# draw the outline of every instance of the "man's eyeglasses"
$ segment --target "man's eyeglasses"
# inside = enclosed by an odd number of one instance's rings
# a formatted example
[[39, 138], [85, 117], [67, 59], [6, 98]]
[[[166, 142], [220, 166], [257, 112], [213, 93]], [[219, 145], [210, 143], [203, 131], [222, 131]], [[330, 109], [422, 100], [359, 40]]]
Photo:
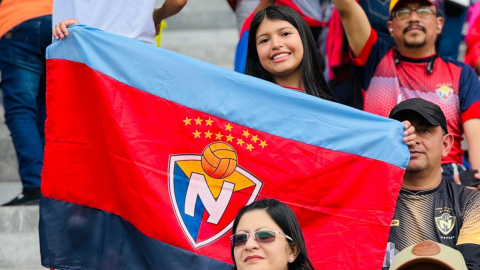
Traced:
[[436, 15], [436, 14], [432, 9], [428, 8], [411, 9], [405, 8], [401, 8], [395, 12], [395, 16], [399, 19], [401, 19], [401, 20], [410, 18], [412, 12], [415, 11], [420, 18], [427, 18], [431, 16], [432, 14]]
[[266, 230], [262, 231], [259, 231], [251, 233], [240, 233], [232, 235], [229, 239], [232, 247], [237, 247], [245, 245], [250, 235], [253, 235], [254, 239], [259, 243], [267, 243], [274, 242], [276, 237], [276, 234], [282, 235], [287, 239], [293, 242], [293, 239], [285, 234], [281, 232], [270, 230]]

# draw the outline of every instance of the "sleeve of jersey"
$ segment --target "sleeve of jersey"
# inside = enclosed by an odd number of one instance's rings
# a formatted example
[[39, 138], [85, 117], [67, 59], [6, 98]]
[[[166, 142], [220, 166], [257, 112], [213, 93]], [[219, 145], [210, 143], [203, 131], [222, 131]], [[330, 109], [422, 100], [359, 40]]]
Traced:
[[374, 46], [377, 45], [378, 37], [376, 31], [372, 28], [371, 27], [371, 32], [369, 37], [365, 45], [359, 55], [355, 57], [351, 51], [350, 49], [350, 56], [354, 65], [364, 67], [369, 59], [372, 57], [374, 57], [378, 54], [377, 49], [378, 51], [378, 46]]
[[475, 192], [473, 197], [469, 201], [464, 210], [464, 219], [462, 227], [460, 230], [456, 247], [462, 254], [464, 257], [469, 270], [479, 270], [480, 268], [480, 200], [480, 193]]
[[480, 118], [480, 82], [476, 74], [473, 69], [468, 66], [463, 66], [460, 81], [460, 91], [459, 95], [460, 101], [460, 106], [462, 123], [475, 118]]
[[359, 81], [358, 82], [363, 89], [368, 89], [372, 76], [373, 76], [378, 65], [390, 48], [390, 44], [378, 37], [376, 32], [372, 27], [370, 36], [367, 42], [361, 52], [357, 57], [354, 57], [352, 52], [350, 49], [350, 57], [354, 65], [353, 73], [357, 73], [355, 75]]

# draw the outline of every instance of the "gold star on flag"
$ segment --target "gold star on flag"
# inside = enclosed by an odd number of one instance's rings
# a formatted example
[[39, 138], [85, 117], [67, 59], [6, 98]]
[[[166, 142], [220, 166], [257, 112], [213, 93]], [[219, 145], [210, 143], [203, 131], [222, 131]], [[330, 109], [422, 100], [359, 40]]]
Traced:
[[226, 126], [225, 124], [226, 130], [231, 131], [233, 127], [228, 123]]
[[208, 130], [208, 131], [203, 133], [205, 133], [205, 138], [211, 138], [211, 135], [214, 133], [212, 133]]
[[247, 137], [247, 139], [250, 135], [248, 131], [249, 130], [244, 130], [243, 132], [243, 136]]
[[198, 117], [199, 118], [195, 119], [196, 125], [201, 125], [203, 120]]
[[240, 144], [238, 145], [243, 146], [244, 141], [241, 139], [237, 139], [237, 144]]
[[246, 148], [251, 151], [253, 150], [251, 149], [255, 149], [254, 148], [251, 144], [247, 144], [247, 147]]
[[189, 119], [187, 116], [185, 120], [182, 121], [185, 123], [185, 126], [190, 125], [191, 125], [191, 120], [193, 119]]
[[265, 139], [265, 141], [261, 141], [260, 144], [262, 147], [263, 149], [266, 145], [267, 147], [266, 141]]
[[209, 119], [204, 121], [206, 121], [206, 126], [212, 126], [212, 124], [214, 121], [209, 118]]
[[200, 132], [196, 130], [193, 134], [194, 134], [195, 138], [200, 138], [201, 132]]
[[233, 142], [234, 137], [233, 136], [232, 137], [230, 133], [227, 137], [226, 135], [227, 139], [227, 143], [228, 141]]
[[216, 140], [222, 140], [220, 139], [224, 136], [219, 132], [218, 134], [215, 134], [216, 138]]
[[255, 143], [259, 140], [258, 135], [254, 135], [256, 136], [252, 136], [251, 140], [255, 142]]

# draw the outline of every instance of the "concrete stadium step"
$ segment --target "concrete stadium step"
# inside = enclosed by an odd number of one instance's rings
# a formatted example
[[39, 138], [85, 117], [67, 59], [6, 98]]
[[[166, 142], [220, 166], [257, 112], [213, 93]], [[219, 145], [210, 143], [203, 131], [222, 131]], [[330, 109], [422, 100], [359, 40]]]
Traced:
[[[179, 14], [169, 18], [166, 20], [171, 30], [178, 30], [187, 29], [191, 30], [196, 29], [208, 29], [231, 28], [237, 28], [236, 16], [235, 14], [229, 5], [226, 0], [197, 0], [193, 1], [188, 1], [186, 5]], [[164, 0], [156, 0], [156, 8], [160, 7], [164, 2]]]
[[162, 36], [162, 48], [173, 51], [195, 58], [232, 70], [233, 70], [234, 64], [235, 51], [238, 40], [238, 31], [235, 29], [228, 29], [207, 30], [203, 29], [199, 30], [176, 30], [168, 31], [168, 27]]
[[[0, 182], [0, 205], [1, 205], [9, 201], [22, 192], [22, 185], [20, 181], [4, 181]], [[1, 229], [0, 233], [2, 233]]]
[[[20, 181], [18, 170], [18, 165], [15, 150], [14, 150], [9, 130], [8, 129], [5, 124], [4, 115], [4, 111], [2, 99], [2, 93], [0, 90], [0, 183], [7, 181]], [[0, 189], [0, 200], [2, 198]]]
[[0, 269], [43, 269], [40, 263], [39, 238], [38, 233], [39, 211], [38, 206], [16, 206], [14, 207], [0, 207]]

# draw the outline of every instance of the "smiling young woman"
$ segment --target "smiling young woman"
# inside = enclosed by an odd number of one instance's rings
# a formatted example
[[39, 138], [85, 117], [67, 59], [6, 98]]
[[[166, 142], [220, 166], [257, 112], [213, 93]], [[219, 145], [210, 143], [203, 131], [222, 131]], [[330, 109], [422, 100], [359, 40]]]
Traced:
[[241, 209], [234, 221], [232, 230], [233, 234], [230, 238], [232, 259], [234, 263], [233, 270], [265, 269], [278, 270], [313, 270], [314, 268], [308, 256], [305, 243], [302, 232], [297, 219], [293, 212], [286, 204], [274, 199], [267, 199], [257, 201]]
[[245, 70], [245, 74], [266, 80], [288, 88], [298, 89], [307, 93], [324, 99], [333, 101], [334, 99], [325, 79], [323, 75], [322, 61], [316, 49], [314, 40], [308, 25], [298, 13], [289, 7], [278, 5], [272, 5], [258, 12], [253, 19], [250, 28], [250, 33], [248, 41], [248, 49]]

